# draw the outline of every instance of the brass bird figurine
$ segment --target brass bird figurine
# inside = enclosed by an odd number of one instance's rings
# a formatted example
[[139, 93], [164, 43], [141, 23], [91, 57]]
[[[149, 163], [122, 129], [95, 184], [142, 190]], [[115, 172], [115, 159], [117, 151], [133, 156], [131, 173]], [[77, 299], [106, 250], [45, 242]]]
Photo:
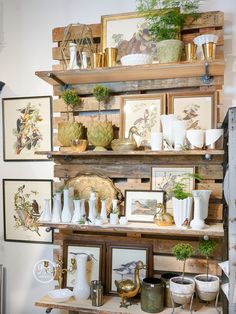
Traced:
[[115, 280], [115, 286], [116, 284], [118, 294], [121, 298], [121, 300], [120, 307], [124, 307], [126, 308], [131, 305], [132, 305], [131, 301], [127, 302], [127, 300], [135, 296], [139, 293], [141, 286], [139, 275], [140, 270], [142, 269], [146, 269], [146, 265], [141, 261], [138, 261], [136, 264], [134, 274], [134, 280], [128, 279], [124, 279], [120, 281]]

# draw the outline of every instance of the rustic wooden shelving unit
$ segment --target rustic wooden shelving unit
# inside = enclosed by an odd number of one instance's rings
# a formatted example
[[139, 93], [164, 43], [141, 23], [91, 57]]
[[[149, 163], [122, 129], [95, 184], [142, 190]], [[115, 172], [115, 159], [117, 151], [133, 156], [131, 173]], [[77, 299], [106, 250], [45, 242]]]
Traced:
[[[124, 226], [116, 226], [106, 225], [100, 226], [44, 223], [39, 225], [48, 228], [58, 229], [53, 242], [59, 246], [54, 251], [54, 256], [63, 255], [64, 241], [84, 242], [91, 241], [107, 244], [115, 241], [125, 245], [125, 242], [149, 244], [153, 245], [153, 274], [157, 275], [166, 271], [181, 271], [180, 263], [176, 261], [171, 252], [171, 248], [180, 241], [189, 242], [196, 248], [199, 240], [205, 235], [215, 238], [218, 244], [217, 249], [210, 261], [210, 269], [212, 273], [221, 275], [216, 263], [222, 260], [226, 248], [225, 241], [225, 225], [223, 225], [223, 211], [222, 196], [223, 164], [224, 150], [167, 151], [159, 152], [144, 150], [126, 153], [108, 151], [102, 152], [88, 151], [81, 153], [62, 151], [45, 151], [36, 153], [46, 155], [55, 162], [54, 171], [54, 176], [63, 179], [73, 178], [82, 173], [97, 173], [105, 175], [111, 178], [116, 186], [123, 192], [127, 189], [150, 190], [151, 169], [153, 166], [166, 165], [194, 165], [198, 173], [204, 175], [204, 180], [196, 185], [196, 189], [208, 189], [212, 190], [209, 208], [208, 224], [209, 228], [199, 231], [188, 229], [179, 229], [175, 227], [162, 228], [150, 223], [130, 223]], [[36, 75], [53, 86], [54, 95], [60, 96], [65, 86], [70, 86], [77, 90], [82, 99], [82, 104], [75, 115], [76, 121], [80, 121], [86, 126], [91, 118], [92, 112], [97, 108], [97, 103], [91, 95], [93, 87], [99, 83], [108, 86], [113, 93], [108, 112], [104, 112], [117, 128], [119, 125], [119, 95], [122, 94], [159, 92], [166, 93], [173, 91], [185, 92], [190, 91], [216, 91], [222, 88], [224, 77], [224, 59], [223, 47], [224, 43], [223, 30], [224, 19], [223, 12], [203, 12], [190, 28], [184, 28], [182, 32], [182, 39], [186, 42], [190, 41], [199, 34], [212, 33], [219, 35], [219, 39], [217, 47], [217, 59], [207, 65], [209, 72], [210, 80], [207, 85], [203, 78], [206, 73], [206, 65], [202, 60], [191, 63], [184, 62], [177, 64], [157, 64], [138, 66], [105, 68], [92, 70], [64, 70], [60, 49], [64, 28], [57, 28], [53, 30], [53, 41], [58, 43], [58, 47], [53, 47], [53, 58], [61, 63], [55, 66], [52, 71], [37, 71]], [[46, 297], [36, 302], [36, 305], [49, 308], [59, 308], [82, 313], [100, 313], [104, 314], [123, 313], [142, 313], [140, 308], [131, 307], [127, 310], [119, 310], [118, 299], [107, 297], [107, 302], [99, 309], [93, 309], [88, 301], [78, 304], [74, 301], [63, 304], [54, 303]], [[59, 146], [56, 134], [58, 123], [66, 120], [66, 107], [62, 100], [54, 100], [53, 108], [56, 115], [53, 119], [54, 137], [54, 146]], [[204, 271], [205, 261], [197, 254], [187, 262], [186, 272], [193, 275]], [[101, 35], [101, 24], [94, 24], [90, 26], [97, 41]], [[223, 121], [222, 107], [218, 101], [216, 105], [218, 109], [217, 118], [218, 125]], [[201, 313], [210, 313], [209, 307]], [[71, 31], [78, 32], [78, 25]], [[162, 313], [169, 313], [168, 310]]]

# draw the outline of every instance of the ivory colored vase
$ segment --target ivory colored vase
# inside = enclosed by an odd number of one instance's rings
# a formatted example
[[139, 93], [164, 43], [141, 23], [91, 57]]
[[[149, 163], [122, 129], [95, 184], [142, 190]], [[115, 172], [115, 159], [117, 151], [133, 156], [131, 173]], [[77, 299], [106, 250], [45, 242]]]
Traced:
[[73, 290], [74, 296], [78, 301], [81, 300], [86, 300], [89, 298], [90, 294], [90, 287], [87, 281], [86, 272], [86, 268], [88, 259], [88, 255], [86, 254], [81, 253], [76, 255], [76, 263], [77, 267], [76, 276], [76, 282]]

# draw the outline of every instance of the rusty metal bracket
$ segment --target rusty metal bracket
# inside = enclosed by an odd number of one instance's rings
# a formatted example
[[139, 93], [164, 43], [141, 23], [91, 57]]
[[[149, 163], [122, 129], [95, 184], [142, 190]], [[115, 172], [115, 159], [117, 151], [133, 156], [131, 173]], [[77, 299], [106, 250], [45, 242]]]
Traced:
[[72, 86], [68, 84], [67, 84], [57, 77], [54, 73], [50, 72], [46, 74], [48, 75], [47, 76], [53, 80], [60, 85], [61, 85], [62, 92], [63, 91], [68, 89], [72, 89]]

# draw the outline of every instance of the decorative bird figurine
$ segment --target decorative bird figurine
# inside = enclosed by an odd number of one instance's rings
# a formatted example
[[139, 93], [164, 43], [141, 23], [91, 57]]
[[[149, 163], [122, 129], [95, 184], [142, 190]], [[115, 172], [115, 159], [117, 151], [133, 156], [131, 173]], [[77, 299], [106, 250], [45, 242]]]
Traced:
[[141, 285], [139, 275], [139, 273], [141, 269], [145, 269], [146, 267], [142, 261], [139, 261], [136, 263], [134, 275], [134, 280], [126, 279], [124, 279], [120, 281], [115, 280], [115, 286], [116, 284], [118, 294], [121, 298], [121, 300], [120, 307], [124, 307], [126, 308], [131, 305], [132, 305], [131, 300], [130, 300], [128, 304], [127, 300], [135, 296], [139, 293]]
[[136, 149], [137, 148], [137, 144], [134, 137], [134, 134], [140, 136], [140, 135], [138, 132], [138, 131], [137, 127], [133, 126], [132, 126], [129, 131], [129, 133], [128, 138], [123, 138], [115, 139], [111, 142], [111, 146], [114, 151], [131, 151]]
[[174, 224], [174, 220], [172, 215], [171, 214], [166, 212], [166, 208], [165, 207], [162, 203], [158, 203], [157, 206], [157, 211], [155, 215], [154, 216], [154, 222], [159, 226], [170, 226]]

